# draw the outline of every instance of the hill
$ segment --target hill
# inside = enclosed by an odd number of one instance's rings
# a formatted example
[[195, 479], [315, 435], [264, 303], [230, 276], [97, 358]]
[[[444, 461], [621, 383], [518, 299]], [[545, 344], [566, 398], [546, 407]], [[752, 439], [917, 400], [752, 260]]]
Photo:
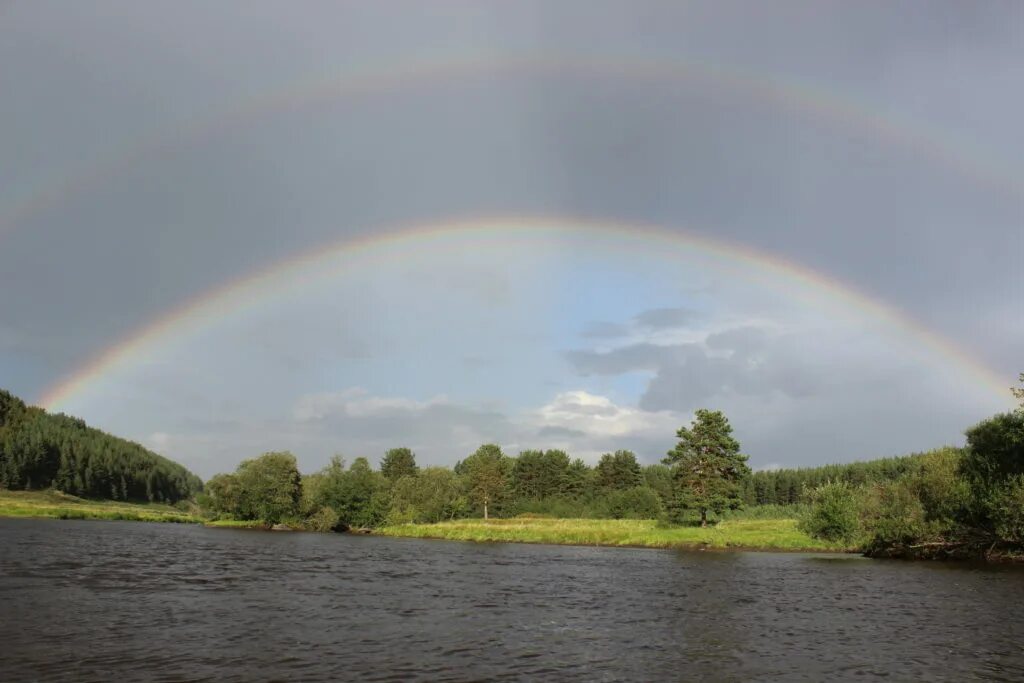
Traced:
[[23, 490], [55, 488], [76, 496], [126, 501], [173, 502], [189, 498], [202, 489], [202, 480], [182, 466], [135, 443], [87, 426], [83, 420], [61, 414], [50, 414], [41, 408], [29, 406], [9, 392], [0, 390], [0, 488]]

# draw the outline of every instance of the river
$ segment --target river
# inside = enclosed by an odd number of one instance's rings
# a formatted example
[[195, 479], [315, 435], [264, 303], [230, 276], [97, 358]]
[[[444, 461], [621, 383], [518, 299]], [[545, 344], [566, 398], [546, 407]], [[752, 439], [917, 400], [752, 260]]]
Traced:
[[868, 560], [852, 556], [679, 551], [450, 542], [374, 537], [211, 529], [188, 525], [76, 521], [0, 519], [0, 681], [537, 680], [719, 680], [1024, 680], [1024, 572], [1019, 568]]

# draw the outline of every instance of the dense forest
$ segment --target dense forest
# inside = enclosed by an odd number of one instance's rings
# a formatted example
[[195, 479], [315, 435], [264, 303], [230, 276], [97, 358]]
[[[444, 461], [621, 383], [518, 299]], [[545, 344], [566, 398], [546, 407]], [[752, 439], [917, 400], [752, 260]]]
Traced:
[[[205, 485], [186, 469], [135, 444], [88, 427], [82, 421], [30, 407], [6, 392], [0, 392], [0, 488], [25, 489], [53, 488], [86, 497], [173, 502], [193, 497], [209, 517], [277, 523], [314, 530], [337, 530], [409, 523], [428, 523], [464, 517], [540, 516], [570, 518], [657, 519], [667, 524], [716, 522], [745, 507], [797, 519], [809, 535], [861, 548], [874, 555], [952, 557], [1024, 554], [1024, 407], [986, 419], [966, 431], [966, 445], [905, 456], [809, 468], [751, 472], [727, 418], [720, 411], [698, 410], [692, 423], [677, 430], [678, 442], [658, 464], [643, 465], [628, 449], [604, 454], [593, 467], [559, 449], [524, 451], [512, 457], [495, 444], [485, 444], [452, 467], [420, 467], [411, 448], [387, 450], [377, 470], [362, 456], [347, 464], [340, 455], [318, 472], [302, 476], [292, 453], [275, 451], [241, 463], [234, 473], [216, 475]], [[1024, 403], [1024, 388], [1014, 391]]]
[[929, 452], [904, 456], [892, 457], [842, 464], [832, 464], [814, 467], [757, 471], [743, 481], [743, 500], [746, 505], [787, 505], [807, 503], [813, 490], [829, 482], [844, 482], [852, 486], [860, 486], [897, 480], [915, 471], [929, 456]]
[[219, 474], [209, 481], [199, 503], [216, 515], [273, 522], [286, 521], [313, 528], [373, 527], [384, 523], [433, 522], [460, 517], [538, 515], [557, 517], [622, 518], [680, 520], [694, 515], [700, 520], [742, 506], [742, 482], [749, 472], [727, 419], [719, 412], [699, 411], [691, 427], [678, 430], [679, 444], [665, 457], [665, 464], [642, 466], [633, 452], [622, 450], [603, 455], [593, 468], [557, 449], [523, 451], [517, 456], [507, 456], [497, 444], [485, 444], [451, 468], [417, 466], [414, 453], [408, 448], [393, 448], [384, 455], [379, 471], [372, 468], [367, 458], [356, 458], [349, 466], [337, 455], [324, 470], [301, 477], [293, 454], [271, 453], [243, 462], [233, 474]]
[[77, 496], [118, 500], [174, 502], [192, 497], [203, 488], [201, 480], [182, 466], [158, 455], [137, 444], [89, 427], [81, 420], [60, 414], [52, 415], [39, 408], [29, 406], [8, 392], [0, 390], [0, 488], [17, 489], [35, 489], [54, 488]]
[[214, 515], [279, 522], [321, 530], [409, 523], [427, 523], [462, 517], [539, 515], [554, 517], [659, 519], [666, 523], [707, 523], [746, 506], [798, 517], [803, 530], [815, 537], [837, 541], [875, 555], [949, 557], [1017, 556], [1024, 550], [1024, 408], [994, 416], [966, 430], [967, 446], [857, 463], [751, 473], [727, 419], [719, 412], [698, 410], [692, 425], [677, 431], [678, 443], [660, 463], [643, 466], [630, 450], [604, 454], [594, 468], [560, 450], [531, 450], [509, 457], [496, 444], [486, 444], [451, 468], [418, 466], [410, 448], [388, 450], [376, 471], [365, 458], [357, 458], [349, 465], [338, 455], [322, 471], [302, 477], [291, 453], [271, 453], [243, 462], [235, 473], [218, 475], [210, 481], [199, 502]]

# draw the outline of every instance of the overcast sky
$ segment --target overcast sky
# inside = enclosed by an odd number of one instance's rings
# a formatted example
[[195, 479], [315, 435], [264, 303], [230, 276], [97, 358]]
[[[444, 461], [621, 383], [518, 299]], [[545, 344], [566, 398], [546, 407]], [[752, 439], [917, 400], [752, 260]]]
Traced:
[[[309, 472], [337, 453], [378, 459], [388, 446], [409, 445], [423, 464], [453, 464], [484, 442], [498, 442], [513, 454], [524, 448], [561, 447], [592, 462], [604, 451], [630, 447], [646, 462], [657, 462], [697, 407], [724, 409], [754, 467], [795, 466], [887, 456], [961, 441], [964, 427], [1013, 404], [1008, 391], [1024, 363], [1024, 5], [1015, 2], [929, 3], [364, 2], [358, 3], [55, 2], [0, 2], [0, 385], [35, 403], [98, 357], [190, 300], [303, 253], [327, 253], [173, 325], [53, 405], [177, 459], [206, 478], [264, 450], [290, 449]], [[656, 226], [665, 233], [713, 240], [812, 271], [896, 312], [903, 324], [844, 295], [756, 263], [678, 242], [599, 230], [599, 223]], [[376, 243], [354, 255], [338, 245], [459, 221], [467, 230]]]

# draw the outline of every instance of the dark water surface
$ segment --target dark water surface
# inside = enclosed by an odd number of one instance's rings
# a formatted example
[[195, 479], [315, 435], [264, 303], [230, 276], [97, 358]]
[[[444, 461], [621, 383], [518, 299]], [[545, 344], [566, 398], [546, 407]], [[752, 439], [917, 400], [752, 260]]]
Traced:
[[497, 680], [867, 680], [1024, 680], [1024, 573], [1020, 569], [864, 560], [859, 558], [789, 554], [722, 553], [462, 543], [349, 536], [221, 530], [182, 525], [84, 521], [0, 520], [0, 681]]

